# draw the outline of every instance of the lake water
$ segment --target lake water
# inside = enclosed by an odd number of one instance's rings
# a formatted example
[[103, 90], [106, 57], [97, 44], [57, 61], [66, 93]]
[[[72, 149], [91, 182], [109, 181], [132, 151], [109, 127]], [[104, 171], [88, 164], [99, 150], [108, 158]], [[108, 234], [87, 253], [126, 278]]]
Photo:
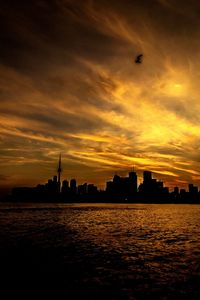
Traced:
[[0, 267], [2, 290], [8, 298], [12, 295], [29, 298], [29, 296], [48, 298], [52, 295], [56, 299], [200, 299], [200, 205], [188, 205], [104, 204], [0, 204]]

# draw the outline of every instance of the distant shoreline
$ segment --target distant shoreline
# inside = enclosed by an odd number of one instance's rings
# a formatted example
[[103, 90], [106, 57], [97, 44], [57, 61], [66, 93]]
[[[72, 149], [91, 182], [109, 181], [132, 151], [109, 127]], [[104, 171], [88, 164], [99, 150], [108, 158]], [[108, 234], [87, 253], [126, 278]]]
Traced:
[[164, 199], [160, 200], [156, 199], [156, 200], [151, 198], [135, 199], [126, 200], [124, 199], [110, 200], [109, 197], [106, 199], [96, 199], [91, 197], [89, 198], [85, 198], [84, 196], [84, 199], [80, 197], [69, 199], [65, 197], [53, 197], [49, 199], [33, 198], [29, 199], [29, 200], [21, 198], [16, 198], [12, 196], [7, 196], [0, 199], [0, 203], [8, 203], [12, 204], [23, 203], [21, 204], [27, 203], [38, 204], [36, 203], [51, 204], [103, 204], [175, 204], [173, 205], [180, 204], [200, 204], [200, 200], [196, 199], [192, 201], [180, 199], [179, 200], [171, 199]]

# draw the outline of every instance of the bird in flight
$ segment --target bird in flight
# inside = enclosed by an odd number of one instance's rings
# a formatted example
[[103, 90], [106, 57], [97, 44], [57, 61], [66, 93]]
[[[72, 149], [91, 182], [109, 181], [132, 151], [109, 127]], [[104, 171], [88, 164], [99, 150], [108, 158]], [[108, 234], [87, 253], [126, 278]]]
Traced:
[[142, 60], [143, 54], [139, 54], [141, 55], [136, 56], [135, 61], [135, 63], [140, 64], [138, 63], [142, 63]]

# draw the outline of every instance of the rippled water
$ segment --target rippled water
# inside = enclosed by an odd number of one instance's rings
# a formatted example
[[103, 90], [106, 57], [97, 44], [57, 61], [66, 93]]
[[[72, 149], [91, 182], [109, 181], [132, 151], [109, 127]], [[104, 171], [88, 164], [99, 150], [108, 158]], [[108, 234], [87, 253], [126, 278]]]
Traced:
[[42, 292], [47, 296], [54, 294], [60, 299], [183, 299], [200, 299], [200, 205], [151, 205], [133, 204], [129, 205], [109, 204], [35, 204], [18, 205], [0, 204], [0, 228], [1, 272], [4, 278], [3, 284], [7, 287], [7, 291], [9, 295], [9, 286], [15, 286], [15, 293], [21, 295], [30, 291], [36, 295]]

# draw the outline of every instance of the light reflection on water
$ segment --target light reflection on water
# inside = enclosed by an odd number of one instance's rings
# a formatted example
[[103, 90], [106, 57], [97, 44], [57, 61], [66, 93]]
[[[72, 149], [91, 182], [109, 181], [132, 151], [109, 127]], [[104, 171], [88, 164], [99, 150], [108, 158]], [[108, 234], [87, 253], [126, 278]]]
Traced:
[[[73, 204], [51, 205], [45, 204], [8, 206], [4, 204], [0, 206], [0, 227], [1, 249], [25, 247], [27, 251], [37, 248], [46, 249], [50, 252], [56, 250], [56, 255], [60, 257], [57, 266], [53, 259], [49, 262], [55, 270], [69, 268], [69, 261], [79, 278], [78, 282], [75, 275], [72, 284], [81, 288], [83, 293], [90, 293], [90, 299], [107, 299], [101, 290], [116, 285], [115, 292], [108, 291], [109, 299], [146, 299], [150, 297], [157, 299], [197, 299], [200, 294], [199, 286], [200, 282], [200, 205], [149, 205], [135, 204], [131, 205], [109, 204]], [[69, 252], [69, 245], [74, 245], [73, 251]], [[45, 265], [43, 271], [50, 267]], [[98, 290], [99, 297], [94, 293]]]

